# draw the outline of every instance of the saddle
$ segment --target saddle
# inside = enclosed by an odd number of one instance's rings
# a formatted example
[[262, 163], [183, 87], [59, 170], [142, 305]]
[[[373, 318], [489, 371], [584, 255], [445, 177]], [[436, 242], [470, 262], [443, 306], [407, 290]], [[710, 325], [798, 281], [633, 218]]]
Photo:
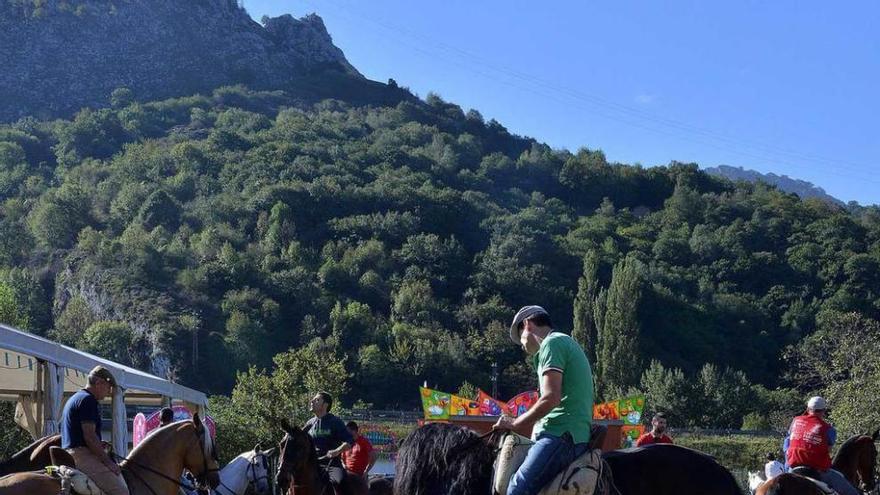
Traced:
[[49, 447], [49, 455], [52, 465], [46, 467], [46, 473], [60, 481], [61, 485], [60, 495], [104, 495], [104, 493], [86, 474], [76, 469], [76, 465], [72, 456], [65, 450], [60, 447], [54, 446]]
[[44, 468], [47, 474], [59, 480], [61, 484], [61, 488], [60, 495], [104, 495], [104, 493], [86, 474], [71, 467], [64, 465], [58, 466], [55, 465]]
[[[595, 433], [591, 438], [589, 449], [558, 474], [551, 483], [543, 488], [539, 495], [607, 495], [610, 484], [606, 481], [610, 475], [610, 470], [601, 456], [601, 452], [596, 446], [601, 444], [604, 439], [605, 427], [597, 427]], [[525, 459], [529, 448], [534, 442], [517, 434], [509, 433], [503, 438], [501, 449], [495, 463], [495, 477], [493, 485], [494, 493], [498, 495], [506, 495], [510, 480]]]
[[804, 477], [815, 483], [820, 490], [827, 495], [837, 495], [837, 492], [831, 488], [828, 484], [822, 481], [820, 473], [814, 469], [806, 466], [798, 466], [791, 469], [790, 472]]

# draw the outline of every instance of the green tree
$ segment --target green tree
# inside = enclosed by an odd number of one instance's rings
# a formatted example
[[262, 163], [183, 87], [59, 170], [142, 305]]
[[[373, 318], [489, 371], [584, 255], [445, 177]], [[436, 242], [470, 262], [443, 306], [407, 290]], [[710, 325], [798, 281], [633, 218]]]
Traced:
[[828, 401], [833, 414], [832, 418], [841, 432], [847, 435], [869, 432], [880, 423], [880, 413], [864, 405], [864, 398], [877, 396], [880, 392], [880, 323], [857, 313], [844, 313], [825, 311], [817, 317], [818, 330], [788, 352], [788, 362], [792, 365], [791, 378], [804, 392], [801, 399], [811, 394], [822, 393]]
[[[270, 374], [252, 367], [238, 374], [236, 384], [229, 399], [213, 397], [211, 402], [212, 414], [217, 423], [218, 435], [223, 434], [224, 441], [219, 445], [222, 459], [229, 459], [261, 442], [265, 445], [270, 445], [277, 441], [281, 434], [279, 423], [280, 419], [286, 419], [292, 423], [302, 425], [308, 418], [308, 401], [317, 391], [327, 391], [336, 399], [340, 398], [347, 389], [348, 375], [343, 361], [339, 360], [332, 351], [322, 347], [318, 341], [313, 341], [311, 345], [276, 355], [273, 359], [274, 366]], [[334, 409], [339, 409], [338, 400], [334, 405]]]
[[641, 377], [638, 389], [645, 394], [647, 408], [644, 412], [645, 416], [651, 418], [655, 412], [664, 412], [668, 417], [670, 425], [677, 425], [683, 427], [694, 425], [694, 419], [692, 415], [694, 408], [695, 391], [691, 379], [685, 375], [681, 369], [667, 369], [658, 360], [652, 360], [650, 364]]
[[131, 351], [134, 341], [134, 333], [128, 324], [122, 322], [100, 321], [89, 326], [78, 343], [78, 347], [85, 351], [124, 365], [132, 365]]
[[74, 346], [85, 333], [88, 328], [96, 321], [95, 315], [83, 297], [79, 296], [75, 296], [69, 300], [60, 315], [56, 318], [54, 327], [50, 333], [51, 338], [69, 346]]
[[599, 261], [598, 255], [595, 251], [591, 250], [584, 259], [583, 273], [578, 282], [578, 291], [574, 303], [574, 312], [572, 336], [585, 350], [590, 361], [595, 368], [597, 361], [596, 349], [597, 331], [594, 315], [595, 302], [600, 288], [598, 277]]
[[597, 340], [597, 354], [598, 382], [603, 396], [622, 395], [631, 387], [637, 385], [639, 380], [642, 360], [640, 345], [638, 310], [641, 293], [641, 263], [634, 258], [629, 257], [616, 264], [613, 270], [611, 283], [608, 290], [607, 303], [602, 331]]
[[9, 325], [22, 329], [28, 327], [28, 321], [25, 315], [20, 311], [14, 290], [8, 285], [0, 280], [0, 322]]

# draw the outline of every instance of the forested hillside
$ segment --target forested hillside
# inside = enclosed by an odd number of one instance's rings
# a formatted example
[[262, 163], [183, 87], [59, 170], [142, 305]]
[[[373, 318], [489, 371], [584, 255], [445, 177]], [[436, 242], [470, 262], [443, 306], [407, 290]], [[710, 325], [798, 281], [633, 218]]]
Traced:
[[511, 135], [502, 125], [433, 96], [388, 107], [352, 106], [332, 99], [305, 108], [283, 92], [255, 92], [230, 86], [206, 95], [146, 103], [130, 102], [124, 90], [116, 91], [112, 108], [80, 111], [73, 120], [24, 120], [0, 128], [0, 320], [215, 393], [230, 393], [239, 370], [271, 368], [273, 355], [290, 369], [328, 367], [345, 404], [361, 401], [379, 407], [415, 407], [422, 381], [453, 392], [466, 382], [489, 390], [492, 361], [499, 362], [502, 398], [535, 385], [521, 351], [509, 343], [505, 329], [516, 308], [525, 304], [544, 304], [560, 330], [569, 331], [588, 349], [606, 398], [636, 388], [646, 391], [654, 407], [671, 409], [677, 423], [712, 426], [766, 425], [773, 414], [802, 406], [804, 392], [822, 390], [839, 400], [867, 387], [877, 388], [876, 371], [858, 365], [872, 357], [880, 314], [880, 215], [875, 208], [852, 213], [818, 200], [802, 200], [763, 185], [736, 184], [704, 174], [693, 163], [647, 168], [609, 162], [599, 150], [557, 151], [535, 140]]

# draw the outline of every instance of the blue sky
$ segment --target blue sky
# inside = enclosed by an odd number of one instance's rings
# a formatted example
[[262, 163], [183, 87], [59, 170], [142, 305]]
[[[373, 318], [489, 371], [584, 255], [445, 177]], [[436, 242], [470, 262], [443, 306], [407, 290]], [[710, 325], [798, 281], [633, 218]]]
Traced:
[[379, 82], [392, 78], [424, 98], [430, 90], [466, 109], [475, 108], [487, 118], [495, 118], [513, 132], [537, 138], [557, 148], [601, 148], [610, 160], [653, 166], [676, 160], [708, 165], [729, 164], [811, 181], [839, 199], [867, 204], [880, 202], [880, 2], [708, 1], [601, 2], [467, 1], [420, 2], [396, 0], [244, 0], [246, 9], [256, 20], [266, 15], [319, 13], [336, 43], [364, 75]]

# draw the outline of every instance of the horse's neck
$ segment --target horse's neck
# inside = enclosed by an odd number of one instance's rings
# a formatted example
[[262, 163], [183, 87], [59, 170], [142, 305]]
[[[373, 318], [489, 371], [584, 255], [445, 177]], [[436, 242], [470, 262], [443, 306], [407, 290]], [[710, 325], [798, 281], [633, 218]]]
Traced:
[[309, 462], [299, 475], [294, 477], [294, 482], [301, 490], [295, 490], [296, 495], [333, 495], [334, 493], [330, 482], [325, 482], [321, 472], [321, 466], [317, 463]]
[[[179, 485], [171, 480], [179, 480], [183, 471], [183, 449], [170, 438], [165, 438], [149, 438], [150, 442], [141, 444], [130, 456], [130, 462], [123, 462], [123, 469], [129, 473], [126, 477], [131, 495], [177, 495]], [[147, 466], [150, 470], [145, 469], [139, 466]]]
[[842, 474], [851, 483], [856, 486], [858, 486], [860, 474], [858, 465], [860, 458], [860, 452], [854, 449], [853, 451], [847, 453], [846, 457], [838, 456], [832, 466], [836, 470]]
[[221, 483], [236, 495], [244, 493], [249, 483], [248, 474], [248, 469], [251, 462], [246, 458], [240, 455], [222, 469], [219, 474]]

